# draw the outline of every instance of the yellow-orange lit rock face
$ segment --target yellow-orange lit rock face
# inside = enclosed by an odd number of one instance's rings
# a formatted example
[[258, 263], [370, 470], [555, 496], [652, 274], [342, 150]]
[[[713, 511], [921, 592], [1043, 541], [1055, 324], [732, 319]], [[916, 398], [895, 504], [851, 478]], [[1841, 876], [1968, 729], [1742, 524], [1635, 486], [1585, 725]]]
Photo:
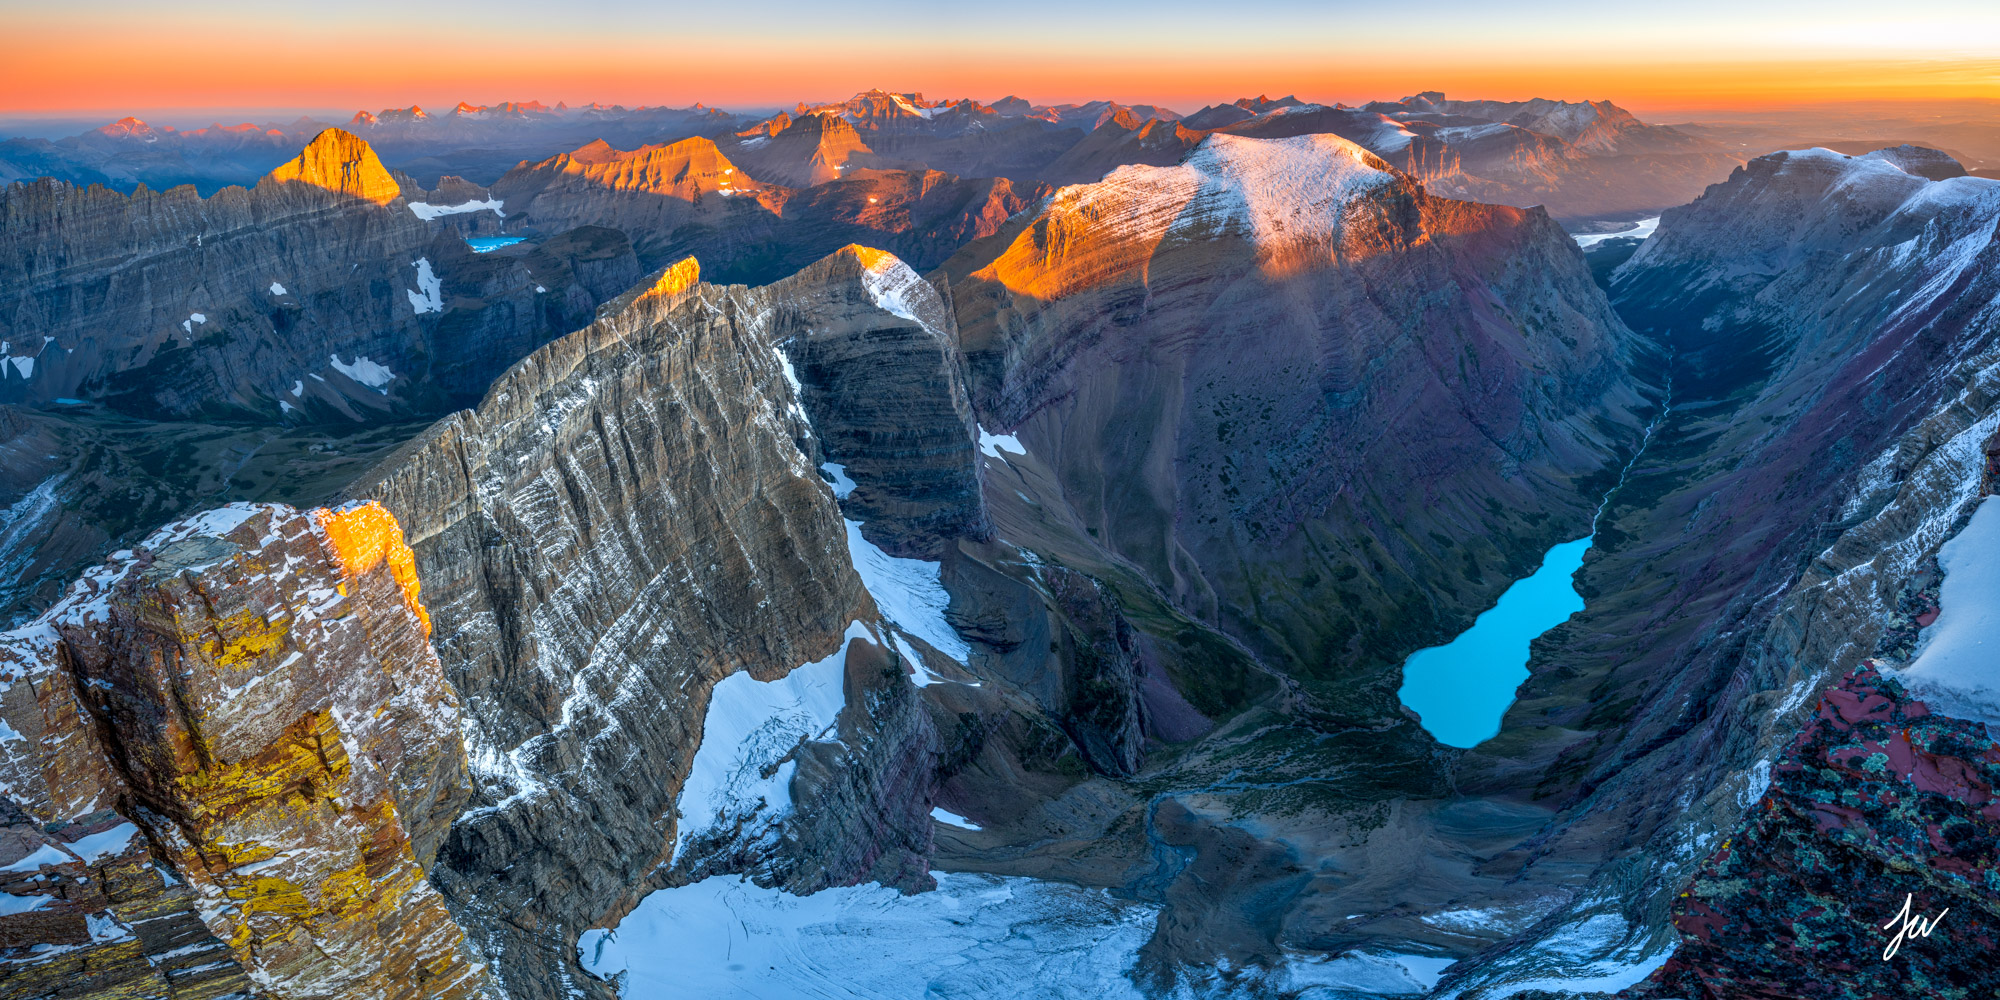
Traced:
[[[881, 246], [923, 271], [938, 264], [970, 240], [989, 235], [1040, 195], [1038, 187], [1019, 188], [1004, 178], [962, 178], [932, 170], [879, 169], [861, 165], [875, 160], [843, 120], [829, 115], [807, 115], [783, 131], [786, 144], [813, 130], [839, 132], [848, 144], [823, 145], [817, 138], [789, 147], [792, 153], [757, 160], [762, 168], [738, 160], [781, 140], [755, 131], [742, 143], [732, 139], [727, 154], [706, 138], [621, 152], [600, 141], [539, 163], [519, 166], [493, 185], [492, 194], [545, 230], [598, 225], [628, 233], [643, 264], [654, 269], [692, 254], [709, 261], [708, 280], [762, 284], [782, 278], [852, 241]], [[758, 171], [767, 167], [808, 187], [787, 187]]]
[[566, 182], [585, 181], [591, 187], [615, 191], [643, 191], [689, 201], [711, 193], [753, 194], [760, 185], [741, 171], [707, 138], [693, 138], [670, 144], [646, 146], [630, 151], [617, 151], [601, 140], [546, 161]]
[[367, 142], [341, 129], [330, 128], [320, 134], [308, 144], [298, 157], [272, 171], [266, 178], [274, 182], [298, 182], [385, 206], [402, 195], [401, 190]]
[[695, 287], [700, 281], [700, 265], [695, 257], [690, 256], [661, 270], [647, 288], [645, 294], [652, 297], [666, 298], [678, 295]]
[[[70, 596], [33, 624], [0, 637], [0, 668], [10, 685], [0, 696], [0, 715], [23, 739], [6, 743], [0, 777], [14, 806], [45, 830], [90, 829], [124, 822], [137, 828], [129, 840], [176, 877], [147, 888], [155, 908], [199, 919], [181, 938], [221, 953], [273, 997], [457, 998], [478, 994], [484, 968], [468, 959], [461, 931], [426, 878], [426, 864], [469, 794], [458, 701], [432, 648], [409, 549], [395, 520], [377, 504], [304, 513], [279, 505], [236, 504], [171, 524], [77, 583]], [[126, 948], [137, 976], [173, 950], [132, 928], [157, 916], [114, 908], [90, 916], [90, 948]], [[87, 852], [41, 854], [51, 879]], [[34, 846], [0, 838], [0, 857], [31, 854]], [[34, 931], [10, 935], [0, 916], [0, 943], [34, 940]], [[144, 977], [88, 995], [120, 996]], [[101, 968], [118, 953], [105, 951], [84, 963]]]
[[326, 541], [346, 579], [356, 581], [373, 572], [386, 570], [396, 582], [405, 605], [418, 618], [427, 639], [430, 631], [429, 618], [419, 599], [420, 588], [412, 554], [394, 517], [377, 503], [349, 505], [339, 510], [315, 509], [310, 515]]

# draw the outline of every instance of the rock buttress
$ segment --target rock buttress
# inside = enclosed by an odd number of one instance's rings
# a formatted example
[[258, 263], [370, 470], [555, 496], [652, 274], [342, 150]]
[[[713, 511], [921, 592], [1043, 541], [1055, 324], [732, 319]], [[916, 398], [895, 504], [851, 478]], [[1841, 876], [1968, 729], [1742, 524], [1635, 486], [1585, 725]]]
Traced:
[[[425, 866], [468, 793], [458, 701], [433, 650], [409, 550], [393, 517], [373, 503], [302, 513], [284, 506], [237, 504], [171, 524], [86, 576], [49, 614], [0, 640], [0, 715], [20, 740], [6, 740], [0, 778], [24, 820], [9, 829], [54, 831], [40, 843], [24, 831], [0, 839], [8, 873], [35, 871], [27, 889], [62, 900], [0, 918], [4, 961], [25, 969], [77, 955], [96, 970], [126, 951], [164, 961], [174, 949], [219, 944], [262, 993], [287, 997], [469, 998], [483, 984], [483, 967], [468, 960], [463, 935], [426, 879]], [[109, 908], [82, 912], [84, 938], [69, 920], [37, 930], [35, 922], [78, 911], [69, 868], [161, 862], [164, 866], [91, 881]]]

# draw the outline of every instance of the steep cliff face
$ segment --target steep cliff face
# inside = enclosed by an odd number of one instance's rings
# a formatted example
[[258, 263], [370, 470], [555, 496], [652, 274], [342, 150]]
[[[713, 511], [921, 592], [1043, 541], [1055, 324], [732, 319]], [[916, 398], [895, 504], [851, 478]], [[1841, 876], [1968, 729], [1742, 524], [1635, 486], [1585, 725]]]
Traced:
[[[751, 868], [807, 888], [867, 876], [924, 880], [923, 865], [908, 860], [908, 836], [874, 818], [898, 811], [870, 799], [878, 790], [928, 782], [926, 767], [904, 765], [901, 746], [926, 747], [893, 725], [895, 699], [851, 697], [879, 714], [841, 723], [842, 745], [777, 758], [841, 775], [816, 810], [724, 795], [737, 779], [763, 789], [770, 775], [725, 779], [704, 768], [699, 755], [712, 741], [727, 762], [737, 715], [704, 730], [705, 709], [718, 683], [760, 685], [804, 664], [827, 663], [837, 710], [843, 684], [910, 690], [856, 622], [875, 622], [832, 493], [808, 457], [815, 447], [768, 329], [774, 304], [750, 289], [699, 284], [690, 259], [617, 301], [598, 322], [536, 352], [497, 382], [479, 408], [446, 419], [350, 488], [355, 496], [378, 497], [408, 525], [445, 669], [464, 700], [477, 801], [452, 829], [434, 876], [512, 997], [563, 996], [575, 974], [573, 943], [584, 929], [620, 916], [650, 879]], [[859, 834], [824, 836], [831, 846], [783, 862], [784, 845], [851, 822]], [[866, 735], [876, 725], [890, 729], [886, 748]]]
[[[536, 352], [498, 382], [480, 407], [440, 422], [349, 488], [375, 502], [308, 514], [243, 504], [162, 530], [13, 640], [5, 654], [39, 684], [8, 687], [5, 718], [40, 756], [10, 756], [7, 790], [44, 828], [8, 813], [14, 852], [48, 866], [31, 886], [55, 899], [0, 927], [38, 978], [90, 971], [103, 991], [168, 980], [186, 997], [257, 988], [278, 996], [461, 996], [487, 985], [514, 998], [609, 994], [576, 967], [577, 937], [620, 918], [647, 890], [738, 871], [803, 892], [869, 879], [911, 890], [930, 887], [931, 798], [954, 715], [923, 697], [934, 671], [963, 671], [969, 647], [945, 621], [936, 565], [888, 556], [842, 514], [882, 520], [874, 534], [905, 551], [974, 534], [979, 511], [970, 414], [941, 295], [892, 256], [856, 247], [778, 285], [759, 289], [702, 285], [692, 259], [654, 275], [585, 328]], [[816, 462], [825, 456], [781, 343], [814, 374], [809, 404], [833, 441], [866, 440], [854, 395], [913, 403], [912, 445], [858, 460], [869, 498], [843, 512]], [[138, 838], [125, 853], [96, 851], [96, 836], [130, 817]], [[128, 885], [150, 858], [178, 880]], [[107, 879], [104, 898], [68, 884]], [[931, 502], [946, 516], [903, 516]], [[140, 929], [121, 937], [107, 913]]]
[[425, 866], [469, 792], [458, 702], [429, 643], [430, 630], [410, 552], [393, 518], [376, 504], [302, 513], [283, 506], [244, 503], [171, 524], [80, 580], [64, 603], [0, 641], [0, 712], [8, 726], [0, 774], [9, 802], [6, 877], [16, 902], [3, 917], [8, 977], [29, 984], [29, 995], [78, 975], [87, 995], [214, 996], [236, 991], [283, 997], [473, 997], [485, 980], [441, 898], [426, 880]]
[[476, 298], [455, 294], [476, 259], [443, 224], [422, 220], [401, 201], [398, 187], [366, 144], [333, 128], [252, 189], [228, 188], [204, 200], [188, 187], [126, 195], [47, 180], [0, 190], [0, 295], [10, 304], [0, 319], [0, 403], [46, 404], [60, 398], [100, 399], [133, 416], [174, 418], [205, 415], [254, 420], [375, 419], [394, 412], [436, 411], [477, 395], [494, 376], [568, 323], [564, 304], [572, 290], [516, 260], [485, 262], [509, 271]]
[[938, 293], [903, 262], [879, 250], [852, 245], [789, 278], [759, 290], [773, 308], [770, 333], [792, 359], [824, 458], [840, 465], [860, 485], [843, 498], [843, 507], [864, 522], [863, 533], [893, 555], [935, 560], [960, 537], [982, 538], [990, 533], [980, 492], [976, 425], [962, 376], [954, 320]]
[[325, 190], [334, 194], [386, 206], [404, 193], [367, 143], [340, 129], [329, 129], [304, 149], [298, 157], [272, 170], [267, 179], [279, 184], [296, 183]]
[[1042, 212], [947, 266], [978, 412], [990, 431], [1014, 431], [1059, 487], [1033, 501], [1072, 510], [1074, 528], [1139, 570], [1195, 617], [1219, 624], [1271, 663], [1300, 678], [1329, 711], [1401, 719], [1387, 686], [1396, 660], [1488, 602], [1555, 540], [1586, 534], [1594, 482], [1637, 444], [1641, 400], [1627, 380], [1625, 331], [1592, 286], [1574, 247], [1544, 215], [1436, 199], [1359, 147], [1328, 134], [1272, 141], [1213, 136], [1178, 168], [1121, 168], [1100, 183], [1062, 189]]

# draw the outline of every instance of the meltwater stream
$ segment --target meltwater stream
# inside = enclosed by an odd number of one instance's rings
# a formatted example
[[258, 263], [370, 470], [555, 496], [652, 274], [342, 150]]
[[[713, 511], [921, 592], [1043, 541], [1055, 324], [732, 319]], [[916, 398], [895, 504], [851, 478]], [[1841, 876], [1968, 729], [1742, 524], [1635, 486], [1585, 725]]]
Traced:
[[1398, 693], [1402, 703], [1418, 715], [1421, 724], [1439, 743], [1467, 749], [1496, 736], [1520, 683], [1529, 677], [1530, 642], [1586, 607], [1572, 584], [1607, 507], [1650, 444], [1654, 432], [1671, 409], [1671, 376], [1667, 385], [1668, 406], [1647, 426], [1641, 445], [1599, 505], [1588, 536], [1552, 547], [1535, 573], [1510, 585], [1493, 608], [1478, 616], [1473, 626], [1446, 644], [1421, 650], [1404, 661], [1404, 682]]

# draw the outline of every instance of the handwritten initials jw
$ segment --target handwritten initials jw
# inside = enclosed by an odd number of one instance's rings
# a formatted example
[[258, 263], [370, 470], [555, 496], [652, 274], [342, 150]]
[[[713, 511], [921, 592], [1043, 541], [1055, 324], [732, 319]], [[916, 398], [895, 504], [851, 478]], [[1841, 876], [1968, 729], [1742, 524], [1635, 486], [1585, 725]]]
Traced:
[[1906, 940], [1912, 936], [1928, 937], [1937, 927], [1948, 912], [1949, 908], [1939, 912], [1935, 918], [1927, 919], [1921, 915], [1911, 915], [1913, 894], [1906, 894], [1906, 900], [1900, 912], [1883, 926], [1883, 930], [1895, 930], [1894, 935], [1885, 948], [1883, 954], [1884, 960], [1892, 959]]

